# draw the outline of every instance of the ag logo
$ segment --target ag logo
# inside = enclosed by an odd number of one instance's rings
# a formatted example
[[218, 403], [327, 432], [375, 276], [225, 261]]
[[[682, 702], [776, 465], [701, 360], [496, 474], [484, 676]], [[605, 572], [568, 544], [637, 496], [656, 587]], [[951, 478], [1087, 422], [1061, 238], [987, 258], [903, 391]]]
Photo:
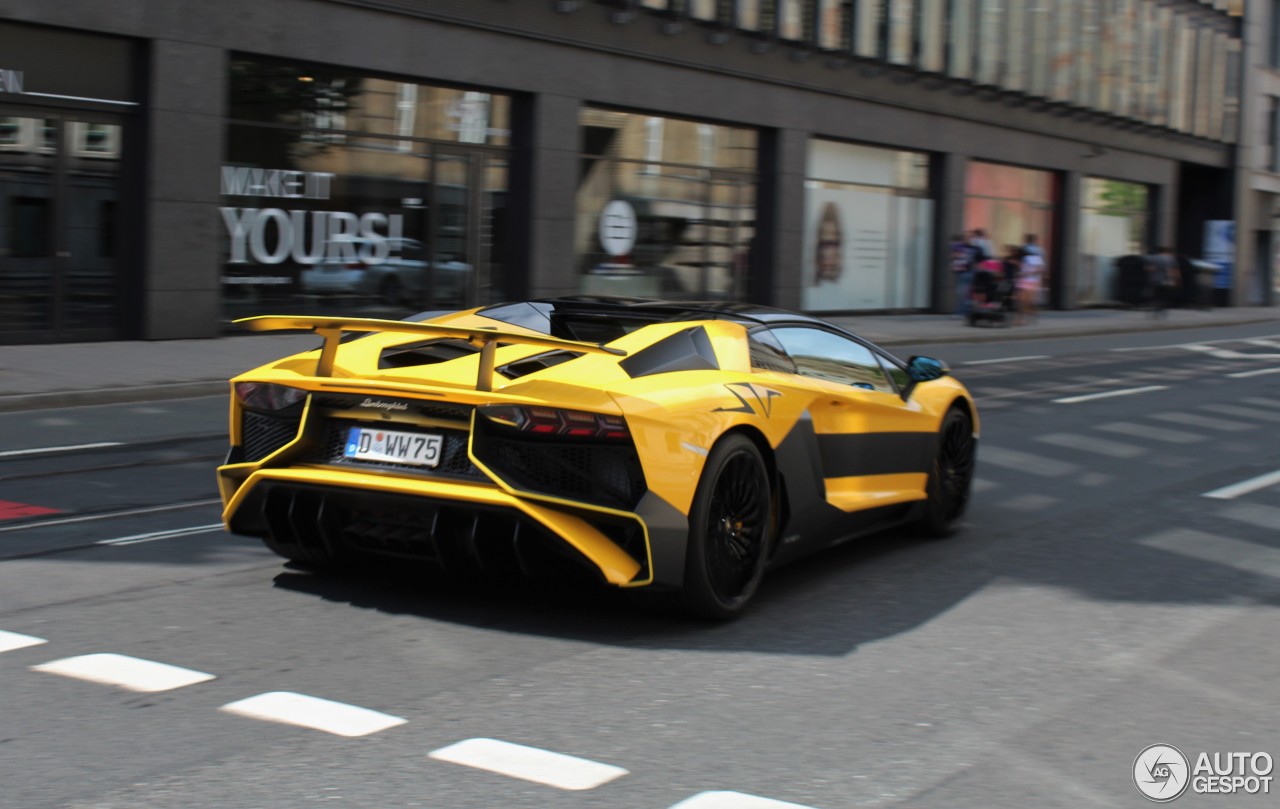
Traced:
[[1179, 749], [1171, 745], [1157, 744], [1146, 747], [1137, 757], [1133, 766], [1133, 779], [1136, 787], [1145, 797], [1154, 802], [1169, 802], [1181, 796], [1188, 786], [1190, 771], [1189, 762]]

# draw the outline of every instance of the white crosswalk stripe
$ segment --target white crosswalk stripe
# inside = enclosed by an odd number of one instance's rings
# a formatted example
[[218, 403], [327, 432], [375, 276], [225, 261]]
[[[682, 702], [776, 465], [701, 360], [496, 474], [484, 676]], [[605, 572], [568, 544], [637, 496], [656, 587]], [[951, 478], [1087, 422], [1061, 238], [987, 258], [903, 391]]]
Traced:
[[1111, 422], [1095, 425], [1095, 429], [1127, 436], [1136, 437], [1169, 443], [1184, 444], [1194, 443], [1205, 440], [1207, 436], [1132, 422]]
[[812, 809], [803, 805], [760, 797], [732, 791], [715, 791], [701, 793], [671, 806], [670, 809]]
[[1274, 410], [1268, 410], [1228, 404], [1212, 404], [1201, 406], [1200, 410], [1246, 419], [1252, 419], [1270, 422], [1280, 422], [1280, 411]]
[[578, 791], [592, 789], [629, 773], [624, 768], [545, 750], [488, 738], [472, 738], [430, 752], [431, 758], [467, 766], [561, 789]]
[[1084, 435], [1064, 433], [1051, 433], [1035, 437], [1037, 441], [1053, 445], [1107, 456], [1115, 458], [1133, 458], [1138, 457], [1149, 452], [1146, 448], [1120, 442], [1100, 439]]
[[0, 630], [0, 653], [47, 643], [46, 639], [28, 635]]
[[1261, 504], [1245, 502], [1234, 502], [1217, 512], [1221, 517], [1267, 529], [1275, 530], [1280, 524], [1280, 508]]
[[1153, 418], [1172, 423], [1182, 424], [1189, 426], [1221, 431], [1242, 431], [1254, 428], [1258, 425], [1241, 423], [1237, 421], [1229, 421], [1191, 413], [1170, 412], [1155, 414]]
[[1275, 399], [1263, 397], [1246, 397], [1240, 401], [1244, 403], [1257, 405], [1263, 407], [1276, 409], [1280, 407], [1280, 399]]
[[406, 723], [405, 719], [365, 708], [292, 692], [268, 692], [224, 705], [220, 710], [233, 714], [267, 721], [304, 727], [346, 737], [355, 737], [369, 735]]
[[1174, 553], [1198, 560], [1217, 564], [1254, 574], [1280, 578], [1280, 549], [1191, 529], [1171, 529], [1139, 539], [1138, 543], [1144, 546]]
[[1016, 511], [1028, 513], [1045, 509], [1059, 502], [1057, 499], [1044, 495], [1032, 493], [1027, 493], [1000, 501], [1002, 507]]
[[110, 653], [96, 653], [57, 660], [31, 667], [32, 670], [114, 686], [137, 692], [157, 692], [175, 689], [215, 679], [214, 675], [154, 661]]
[[1060, 477], [1079, 471], [1080, 467], [1074, 464], [1020, 451], [984, 444], [980, 451], [979, 459], [981, 463], [988, 464], [1046, 477]]

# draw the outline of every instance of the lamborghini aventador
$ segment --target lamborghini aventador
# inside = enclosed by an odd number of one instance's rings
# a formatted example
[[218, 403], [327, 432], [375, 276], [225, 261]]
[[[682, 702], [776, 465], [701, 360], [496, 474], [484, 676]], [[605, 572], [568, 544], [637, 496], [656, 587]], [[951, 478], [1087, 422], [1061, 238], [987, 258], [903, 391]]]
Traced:
[[568, 569], [717, 620], [739, 615], [757, 590], [766, 569], [858, 536], [905, 524], [934, 537], [954, 533], [969, 501], [980, 426], [973, 399], [939, 360], [920, 356], [904, 361], [866, 340], [814, 317], [753, 305], [565, 296], [413, 317], [405, 321], [309, 316], [263, 316], [240, 321], [249, 330], [310, 330], [323, 339], [320, 348], [270, 363], [231, 380], [230, 453], [217, 472], [227, 530], [261, 538], [275, 553], [301, 564], [336, 568], [364, 556], [403, 559], [480, 575], [528, 577]]

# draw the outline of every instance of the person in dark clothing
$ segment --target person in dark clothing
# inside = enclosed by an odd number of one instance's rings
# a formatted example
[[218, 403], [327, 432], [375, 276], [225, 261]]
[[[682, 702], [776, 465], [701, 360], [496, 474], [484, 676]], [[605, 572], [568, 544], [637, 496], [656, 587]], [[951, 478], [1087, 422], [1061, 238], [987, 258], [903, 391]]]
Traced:
[[1167, 309], [1175, 303], [1180, 285], [1180, 274], [1177, 261], [1171, 247], [1159, 247], [1154, 254], [1148, 257], [1146, 262], [1150, 295], [1152, 318], [1162, 318], [1167, 316]]

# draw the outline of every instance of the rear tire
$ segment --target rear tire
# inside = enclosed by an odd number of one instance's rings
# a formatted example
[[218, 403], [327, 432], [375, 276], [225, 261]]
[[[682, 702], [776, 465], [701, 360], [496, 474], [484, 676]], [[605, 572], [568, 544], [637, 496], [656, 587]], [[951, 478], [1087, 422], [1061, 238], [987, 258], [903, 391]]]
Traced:
[[926, 486], [926, 499], [920, 525], [923, 535], [934, 538], [946, 538], [955, 533], [969, 501], [976, 462], [976, 441], [974, 437], [972, 420], [966, 411], [956, 405], [948, 411], [939, 430], [937, 448]]
[[689, 518], [690, 527], [685, 566], [684, 587], [680, 597], [684, 611], [701, 618], [727, 621], [740, 615], [756, 592], [763, 575], [774, 528], [774, 511], [768, 472], [760, 451], [753, 441], [741, 434], [730, 434], [719, 441], [711, 451], [698, 484]]

